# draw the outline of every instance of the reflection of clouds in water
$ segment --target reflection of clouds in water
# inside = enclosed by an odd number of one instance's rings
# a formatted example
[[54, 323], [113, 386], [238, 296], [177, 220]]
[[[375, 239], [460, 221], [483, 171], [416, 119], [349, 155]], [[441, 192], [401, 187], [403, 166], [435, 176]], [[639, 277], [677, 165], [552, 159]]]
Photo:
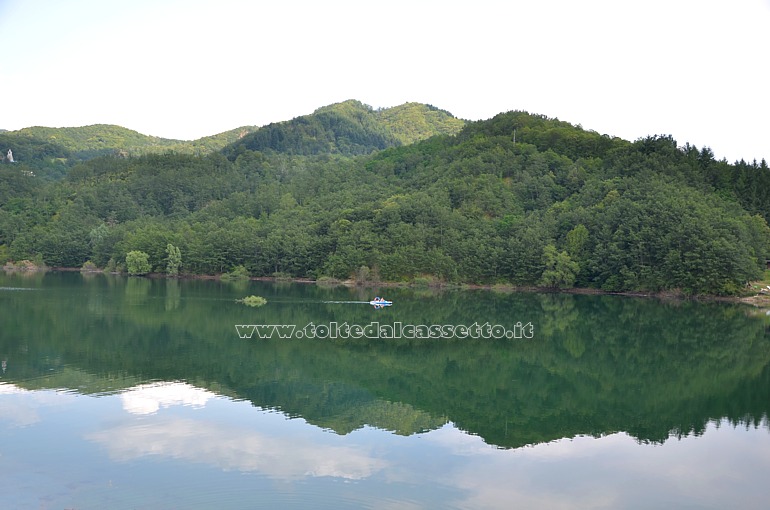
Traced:
[[[591, 508], [605, 509], [635, 507], [641, 502], [650, 507], [679, 507], [688, 505], [710, 507], [762, 507], [765, 501], [763, 474], [770, 471], [770, 442], [764, 429], [748, 433], [724, 423], [720, 431], [711, 423], [703, 437], [692, 437], [681, 440], [671, 439], [661, 446], [639, 445], [635, 439], [624, 433], [618, 433], [599, 438], [579, 437], [513, 450], [497, 450], [483, 443], [480, 437], [469, 436], [450, 426], [428, 435], [429, 440], [465, 459], [458, 468], [447, 470], [442, 481], [467, 492], [468, 497], [455, 504], [460, 508], [485, 509], [510, 508], [541, 508], [558, 509]], [[742, 486], [741, 496], [736, 500], [735, 486]]]
[[0, 383], [0, 395], [4, 395], [24, 393], [29, 393], [29, 391], [11, 384], [4, 383]]
[[27, 394], [32, 393], [28, 390], [22, 389], [10, 384], [0, 384], [0, 419], [6, 422], [12, 427], [25, 427], [39, 422], [40, 418], [36, 410], [30, 405], [27, 399], [22, 400], [13, 398], [3, 398], [8, 395], [17, 395], [25, 393]]
[[386, 462], [371, 457], [355, 448], [314, 444], [308, 441], [295, 438], [270, 436], [250, 430], [208, 422], [188, 419], [154, 417], [151, 423], [119, 426], [88, 435], [88, 439], [100, 444], [108, 450], [111, 457], [123, 461], [152, 454], [161, 455], [181, 460], [212, 465], [223, 469], [256, 472], [278, 479], [295, 479], [307, 477], [336, 477], [354, 480], [365, 478], [384, 468]]
[[183, 405], [197, 407], [203, 407], [209, 399], [217, 396], [213, 393], [182, 382], [160, 382], [140, 385], [127, 390], [120, 395], [125, 410], [133, 414], [145, 415], [157, 412], [161, 406], [165, 408], [174, 405]]
[[74, 397], [65, 393], [51, 390], [31, 391], [12, 384], [0, 383], [0, 420], [7, 422], [13, 427], [24, 427], [39, 423], [41, 419], [37, 411], [39, 407], [60, 405], [71, 402]]
[[424, 436], [425, 440], [438, 445], [445, 449], [450, 450], [453, 455], [495, 455], [499, 450], [485, 443], [479, 436], [466, 433], [459, 430], [450, 422], [439, 429], [435, 430]]

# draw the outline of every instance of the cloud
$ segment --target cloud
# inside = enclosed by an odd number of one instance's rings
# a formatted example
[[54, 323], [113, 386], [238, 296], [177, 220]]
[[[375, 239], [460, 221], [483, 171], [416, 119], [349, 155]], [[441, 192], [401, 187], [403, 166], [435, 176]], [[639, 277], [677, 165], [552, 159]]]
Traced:
[[71, 402], [75, 397], [62, 391], [48, 390], [31, 391], [12, 384], [0, 383], [0, 422], [5, 421], [12, 427], [26, 427], [40, 422], [41, 418], [38, 412], [38, 408], [64, 405]]
[[599, 438], [581, 436], [514, 450], [499, 451], [483, 444], [480, 439], [474, 442], [458, 430], [447, 427], [429, 439], [467, 459], [457, 469], [447, 470], [442, 481], [463, 491], [466, 496], [453, 504], [459, 508], [486, 509], [499, 508], [600, 509], [631, 508], [639, 505], [653, 507], [674, 507], [686, 505], [725, 507], [757, 507], [763, 505], [764, 474], [770, 469], [770, 441], [757, 441], [757, 432], [746, 433], [723, 423], [719, 432], [712, 423], [702, 437], [689, 437], [681, 440], [671, 439], [661, 446], [641, 445], [625, 433], [618, 433]]
[[196, 407], [204, 407], [209, 399], [216, 398], [216, 394], [206, 390], [200, 389], [183, 382], [159, 382], [140, 385], [127, 390], [120, 395], [125, 410], [133, 414], [143, 415], [156, 413], [162, 407], [167, 407], [175, 405], [180, 405]]
[[125, 461], [150, 455], [157, 455], [188, 462], [207, 464], [228, 471], [256, 472], [279, 480], [292, 480], [310, 477], [335, 477], [352, 480], [364, 479], [385, 467], [386, 463], [354, 447], [321, 445], [293, 437], [279, 437], [229, 425], [206, 421], [156, 415], [137, 423], [123, 424], [88, 434], [86, 438], [103, 446], [114, 460]]

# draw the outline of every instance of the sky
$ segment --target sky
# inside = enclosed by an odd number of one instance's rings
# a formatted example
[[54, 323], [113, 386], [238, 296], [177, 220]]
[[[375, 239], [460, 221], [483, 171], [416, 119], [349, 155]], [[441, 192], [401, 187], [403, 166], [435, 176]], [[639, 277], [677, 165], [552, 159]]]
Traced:
[[56, 127], [114, 123], [149, 135], [190, 140], [246, 125], [262, 125], [308, 114], [321, 106], [355, 98], [377, 109], [413, 101], [431, 104], [466, 120], [482, 120], [512, 109], [551, 116], [603, 133], [631, 140], [654, 134], [672, 134], [678, 143], [711, 147], [718, 159], [770, 159], [770, 57], [770, 0], [645, 0], [437, 1], [243, 0], [0, 0], [0, 129], [14, 130], [37, 125]]

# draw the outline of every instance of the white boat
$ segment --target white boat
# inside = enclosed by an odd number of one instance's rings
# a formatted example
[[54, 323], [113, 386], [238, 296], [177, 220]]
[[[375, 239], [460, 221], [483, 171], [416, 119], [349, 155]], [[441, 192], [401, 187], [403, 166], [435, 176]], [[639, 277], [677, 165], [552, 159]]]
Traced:
[[388, 301], [381, 298], [379, 299], [375, 298], [369, 302], [370, 305], [377, 306], [390, 306], [393, 304], [392, 301]]

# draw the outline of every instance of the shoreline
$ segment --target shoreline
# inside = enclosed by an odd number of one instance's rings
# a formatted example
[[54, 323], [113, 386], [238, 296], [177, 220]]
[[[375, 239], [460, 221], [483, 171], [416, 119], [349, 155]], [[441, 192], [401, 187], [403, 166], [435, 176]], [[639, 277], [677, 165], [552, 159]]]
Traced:
[[[760, 308], [770, 308], [770, 294], [725, 296], [711, 295], [693, 295], [689, 296], [677, 291], [648, 292], [638, 291], [615, 292], [592, 288], [572, 288], [566, 289], [529, 286], [519, 286], [504, 284], [450, 284], [433, 281], [421, 285], [409, 282], [357, 282], [353, 280], [315, 280], [307, 278], [263, 277], [249, 277], [240, 281], [280, 282], [306, 284], [313, 284], [321, 286], [335, 286], [371, 288], [403, 288], [445, 290], [482, 290], [505, 293], [521, 292], [558, 293], [581, 295], [609, 295], [631, 297], [653, 298], [665, 301], [687, 300], [738, 303]], [[176, 276], [169, 276], [163, 273], [149, 273], [140, 277], [155, 279], [166, 279], [223, 281], [220, 275], [181, 274]], [[85, 274], [98, 274], [125, 275], [125, 273], [109, 272], [102, 270], [84, 271], [80, 268], [70, 267], [46, 267], [16, 271], [26, 273], [33, 273], [43, 271], [68, 272], [79, 272]]]

